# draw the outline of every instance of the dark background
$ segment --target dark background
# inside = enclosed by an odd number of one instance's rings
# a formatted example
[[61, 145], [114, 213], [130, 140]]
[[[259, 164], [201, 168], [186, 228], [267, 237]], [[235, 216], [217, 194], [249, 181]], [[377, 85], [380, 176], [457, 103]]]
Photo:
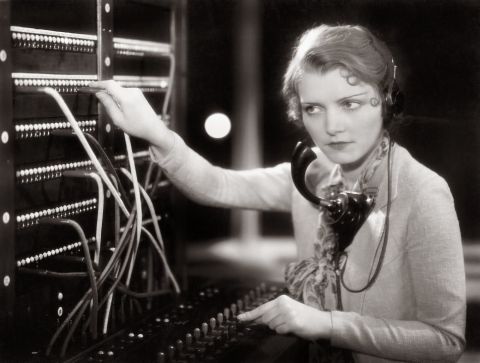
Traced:
[[[398, 68], [398, 81], [406, 97], [406, 119], [397, 136], [398, 142], [407, 147], [416, 158], [441, 175], [448, 181], [454, 197], [463, 235], [467, 243], [480, 237], [479, 211], [480, 197], [479, 129], [478, 122], [480, 111], [479, 95], [480, 25], [480, 4], [476, 1], [435, 1], [393, 0], [337, 1], [263, 0], [262, 5], [262, 70], [262, 108], [264, 165], [271, 165], [288, 160], [300, 132], [286, 120], [285, 107], [280, 92], [283, 73], [286, 68], [295, 41], [306, 28], [323, 23], [334, 24], [358, 24], [366, 26], [390, 45]], [[212, 140], [203, 131], [203, 122], [210, 113], [220, 111], [232, 116], [234, 103], [235, 47], [234, 37], [239, 0], [194, 0], [189, 2], [188, 23], [188, 114], [185, 138], [190, 145], [214, 164], [229, 166], [231, 158], [231, 136], [223, 140]], [[229, 236], [229, 211], [198, 206], [192, 203], [189, 208], [187, 237], [192, 241]], [[291, 235], [290, 216], [277, 213], [262, 213], [262, 227], [263, 235]]]

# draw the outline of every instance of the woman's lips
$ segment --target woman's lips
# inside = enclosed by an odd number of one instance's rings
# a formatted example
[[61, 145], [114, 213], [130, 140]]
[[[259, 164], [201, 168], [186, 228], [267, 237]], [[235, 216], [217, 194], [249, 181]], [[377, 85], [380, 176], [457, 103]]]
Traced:
[[326, 145], [330, 146], [329, 147], [335, 150], [340, 151], [345, 149], [349, 145], [353, 143], [351, 142], [333, 142]]

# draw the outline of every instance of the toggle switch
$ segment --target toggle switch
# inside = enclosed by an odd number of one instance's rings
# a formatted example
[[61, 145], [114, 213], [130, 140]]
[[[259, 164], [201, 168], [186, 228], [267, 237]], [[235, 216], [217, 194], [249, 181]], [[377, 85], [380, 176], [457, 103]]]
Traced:
[[192, 346], [193, 342], [193, 338], [192, 334], [188, 333], [187, 333], [185, 337], [185, 342], [187, 350]]
[[201, 336], [201, 332], [199, 328], [195, 328], [193, 334], [195, 342], [196, 343], [200, 343]]
[[203, 322], [201, 326], [201, 330], [202, 332], [204, 337], [207, 337], [208, 333], [208, 325], [205, 321], [204, 324]]
[[177, 350], [179, 353], [183, 352], [184, 346], [184, 344], [182, 340], [180, 339], [179, 338], [176, 342], [176, 346]]
[[220, 311], [217, 315], [217, 320], [219, 328], [221, 329], [223, 324], [224, 318], [224, 316]]
[[209, 323], [212, 334], [215, 329], [217, 324], [216, 324], [217, 322], [215, 318], [214, 317], [210, 318]]
[[165, 354], [164, 352], [160, 352], [158, 353], [157, 354], [157, 358], [156, 363], [164, 363], [166, 362], [165, 358]]
[[238, 299], [237, 302], [238, 311], [241, 313], [243, 310], [244, 305], [242, 300], [240, 299]]
[[233, 303], [232, 302], [230, 309], [232, 313], [232, 318], [235, 318], [237, 314], [237, 305]]
[[175, 347], [171, 345], [167, 347], [169, 362], [174, 362], [175, 358]]

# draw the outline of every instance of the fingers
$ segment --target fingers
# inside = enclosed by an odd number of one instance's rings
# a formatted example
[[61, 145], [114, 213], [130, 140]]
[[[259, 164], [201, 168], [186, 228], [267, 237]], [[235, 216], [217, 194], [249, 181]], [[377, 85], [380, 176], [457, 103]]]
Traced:
[[99, 90], [100, 91], [105, 91], [116, 103], [121, 104], [124, 98], [125, 90], [125, 89], [116, 82], [112, 80], [108, 80], [104, 81], [100, 81], [92, 82], [89, 85], [90, 88], [94, 88]]
[[113, 98], [109, 96], [109, 95], [102, 91], [103, 92], [97, 92], [96, 95], [97, 97], [104, 106], [106, 108], [107, 112], [116, 125], [120, 124], [123, 118], [123, 114], [118, 105]]
[[274, 306], [276, 300], [272, 300], [248, 312], [243, 313], [238, 315], [237, 318], [241, 321], [249, 321], [254, 320], [259, 318]]
[[265, 312], [263, 315], [256, 320], [259, 324], [260, 323], [270, 326], [268, 327], [271, 327], [270, 324], [273, 320], [277, 319], [281, 314], [281, 313], [277, 307], [274, 307]]
[[259, 318], [255, 320], [256, 323], [263, 324], [267, 325], [270, 329], [275, 331], [279, 334], [285, 334], [290, 333], [290, 330], [289, 323], [282, 314], [278, 314], [272, 319], [267, 322], [263, 321], [266, 319]]
[[290, 333], [290, 328], [289, 330], [288, 324], [284, 323], [275, 328], [275, 331], [279, 334], [285, 334]]
[[276, 315], [266, 323], [270, 329], [274, 330], [281, 325], [286, 323], [285, 318], [283, 315], [279, 314], [277, 315]]

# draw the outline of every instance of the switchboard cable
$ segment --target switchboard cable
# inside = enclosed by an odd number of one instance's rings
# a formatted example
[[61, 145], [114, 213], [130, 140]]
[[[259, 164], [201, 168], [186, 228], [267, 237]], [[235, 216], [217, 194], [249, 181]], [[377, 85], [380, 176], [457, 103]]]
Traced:
[[[170, 63], [169, 68], [169, 80], [162, 107], [161, 116], [163, 122], [167, 122], [169, 118], [168, 114], [171, 103], [171, 97], [175, 83], [176, 61], [174, 50], [174, 46], [176, 41], [175, 33], [176, 35], [175, 26], [175, 15], [173, 12], [170, 16], [170, 23], [171, 45], [171, 50], [168, 55]], [[151, 160], [146, 174], [144, 186], [147, 190], [153, 168], [154, 164]], [[156, 177], [152, 190], [152, 196], [155, 192], [158, 181]]]
[[[171, 47], [171, 51], [169, 52], [168, 57], [170, 62], [169, 69], [169, 80], [162, 106], [161, 117], [163, 122], [167, 122], [169, 117], [168, 116], [168, 110], [171, 103], [171, 97], [175, 83], [176, 61], [174, 50], [174, 46], [176, 41], [175, 34], [176, 34], [175, 27], [175, 14], [172, 12], [170, 20]], [[148, 189], [149, 180], [153, 171], [154, 164], [151, 160], [148, 167], [145, 179], [144, 188]], [[153, 187], [152, 194], [156, 191], [156, 183]]]
[[65, 225], [71, 227], [75, 230], [80, 238], [81, 243], [84, 251], [86, 266], [91, 288], [92, 294], [92, 312], [93, 318], [90, 325], [92, 335], [96, 340], [97, 332], [98, 310], [98, 292], [97, 283], [95, 275], [95, 271], [93, 265], [90, 254], [90, 250], [88, 244], [85, 234], [81, 226], [75, 221], [70, 219], [50, 218], [40, 218], [38, 222], [42, 224]]
[[[154, 210], [153, 204], [147, 193], [144, 190], [140, 189], [145, 199], [150, 210], [154, 212], [152, 214], [155, 225], [156, 234], [162, 250], [164, 249], [164, 245], [160, 230]], [[166, 269], [167, 275], [172, 282], [176, 293], [180, 293], [177, 283], [173, 274], [168, 266]], [[106, 334], [107, 330], [109, 313], [106, 313], [103, 328], [103, 333]], [[86, 134], [91, 137], [91, 140], [95, 147], [103, 151], [99, 145], [97, 140], [90, 135]], [[107, 312], [110, 311], [113, 297], [113, 292], [109, 297], [109, 302], [107, 305]], [[131, 175], [125, 168], [121, 171], [131, 180]], [[166, 264], [168, 263], [162, 251], [162, 255], [161, 257], [163, 262]], [[110, 160], [106, 154], [102, 156], [106, 160], [111, 164]], [[116, 178], [112, 178], [112, 182], [116, 184]], [[151, 296], [156, 296], [162, 293], [155, 293]], [[150, 238], [151, 241], [153, 238]], [[109, 168], [112, 169], [113, 167]], [[117, 209], [118, 212], [118, 206]]]
[[178, 283], [175, 278], [167, 262], [166, 256], [165, 255], [161, 248], [156, 241], [152, 234], [145, 228], [143, 231], [147, 236], [156, 250], [163, 262], [166, 269], [168, 275], [172, 283], [176, 294], [180, 294], [181, 290]]
[[[135, 233], [131, 233], [128, 242], [126, 243], [127, 249], [124, 261], [120, 269], [118, 278], [114, 279], [114, 283], [112, 285], [109, 289], [107, 293], [102, 299], [99, 304], [99, 308], [103, 306], [107, 300], [107, 296], [116, 289], [117, 284], [120, 282], [121, 278], [124, 273], [128, 263], [129, 258], [131, 255], [134, 244]], [[65, 353], [69, 342], [84, 313], [85, 309], [82, 309], [78, 314], [68, 332], [63, 344], [61, 352], [62, 357]], [[92, 321], [92, 316], [90, 315], [85, 322], [84, 327], [88, 326], [88, 323]], [[135, 213], [132, 213], [133, 216]]]
[[[125, 204], [128, 210], [132, 208], [126, 192], [119, 178], [115, 168], [112, 163], [110, 159], [94, 136], [88, 133], [83, 133], [89, 143], [94, 146], [96, 150], [100, 155], [101, 159], [105, 164], [105, 166], [110, 173], [115, 177], [118, 182], [119, 183], [115, 185], [117, 190], [119, 190], [120, 194], [123, 198]], [[54, 136], [72, 137], [76, 137], [76, 135], [73, 131], [63, 130], [56, 130], [51, 133]]]
[[126, 147], [127, 156], [128, 162], [130, 169], [133, 186], [136, 209], [137, 209], [136, 239], [135, 247], [133, 251], [133, 255], [131, 261], [130, 267], [127, 274], [126, 285], [129, 286], [133, 272], [134, 263], [136, 259], [136, 255], [140, 244], [141, 235], [143, 219], [142, 206], [140, 195], [139, 186], [136, 170], [130, 138], [128, 134], [124, 133], [124, 139]]
[[[118, 203], [115, 200], [114, 207], [114, 243], [115, 247], [117, 247], [119, 243], [120, 235], [120, 223], [121, 225], [120, 218], [120, 211]], [[112, 181], [112, 182], [115, 186], [118, 189], [120, 181], [115, 176], [111, 175]]]
[[[127, 241], [128, 249], [126, 255], [123, 262], [115, 272], [115, 276], [109, 278], [109, 281], [112, 281], [112, 285], [102, 299], [99, 304], [100, 309], [106, 302], [107, 306], [105, 314], [108, 312], [107, 318], [104, 321], [104, 327], [108, 325], [108, 321], [110, 314], [110, 308], [108, 307], [108, 303], [115, 290], [116, 286], [119, 284], [127, 266], [133, 249], [135, 234], [135, 227], [134, 222], [131, 228], [125, 229], [120, 241], [122, 244], [128, 237], [128, 243]], [[92, 317], [88, 317], [85, 322], [84, 328], [87, 326], [91, 318]], [[133, 219], [132, 217], [137, 211], [133, 210], [130, 219], [133, 223]], [[104, 282], [102, 279], [102, 283]]]
[[[140, 188], [139, 189], [146, 203], [149, 210], [156, 235], [157, 239], [160, 243], [162, 249], [164, 249], [164, 245], [162, 236], [160, 228], [158, 222], [158, 216], [155, 210], [155, 208], [152, 201], [150, 197], [144, 188], [140, 186]], [[131, 174], [124, 168], [120, 168], [120, 170], [133, 184], [133, 178]]]
[[[146, 284], [146, 290], [147, 292], [151, 292], [154, 290], [155, 278], [157, 274], [155, 272], [155, 265], [154, 252], [152, 248], [149, 248], [147, 252], [146, 261], [146, 275], [147, 279]], [[152, 298], [148, 298], [146, 302], [147, 306], [147, 310], [150, 310], [152, 307]]]
[[[157, 220], [153, 205], [153, 204], [144, 189], [142, 193], [147, 204], [151, 212], [158, 241], [159, 241], [162, 249], [164, 249], [164, 245], [159, 226]], [[133, 159], [133, 154], [131, 148], [131, 144], [128, 135], [124, 134], [125, 138], [126, 145], [128, 158], [131, 170], [135, 171], [135, 166]], [[134, 182], [132, 181], [137, 179], [133, 177], [126, 169], [122, 168], [122, 172], [133, 182], [135, 192], [135, 186], [139, 187], [138, 181]], [[176, 293], [179, 293], [178, 284], [175, 279], [169, 268], [168, 269], [170, 272], [170, 279], [174, 281], [173, 284], [174, 284]], [[140, 210], [140, 202], [136, 196], [137, 203], [137, 209]], [[98, 142], [90, 135], [94, 144], [98, 145]], [[136, 226], [142, 226], [141, 217]], [[165, 263], [167, 261], [164, 255], [162, 259]], [[109, 161], [109, 159], [105, 154], [104, 158]], [[137, 231], [139, 237], [141, 233]]]
[[154, 165], [155, 165], [154, 162], [150, 161], [149, 162], [148, 167], [145, 175], [144, 182], [144, 188], [145, 190], [149, 188], [148, 187], [150, 181], [151, 175], [153, 171]]
[[175, 14], [173, 11], [170, 15], [170, 37], [171, 45], [169, 55], [170, 63], [169, 76], [169, 80], [168, 87], [166, 92], [162, 109], [162, 116], [163, 120], [167, 121], [168, 108], [170, 104], [170, 100], [174, 84], [175, 72], [176, 68], [175, 53], [174, 54], [175, 49], [176, 35], [175, 37], [176, 32], [175, 27], [176, 27], [175, 20]]
[[[120, 191], [120, 194], [124, 197], [124, 201], [128, 209], [131, 210], [132, 206], [129, 199], [124, 187], [114, 166], [111, 160], [102, 147], [98, 141], [92, 134], [84, 133], [90, 144], [94, 146], [99, 153], [102, 159], [105, 163], [108, 170], [114, 177], [116, 181], [115, 187]], [[112, 180], [113, 183], [113, 177]]]
[[[50, 95], [57, 103], [65, 115], [77, 137], [78, 137], [98, 173], [114, 197], [120, 209], [130, 222], [119, 242], [119, 246], [115, 250], [97, 281], [98, 287], [100, 287], [110, 274], [113, 268], [117, 263], [121, 257], [120, 251], [124, 250], [125, 240], [133, 240], [139, 234], [130, 230], [133, 226], [139, 230], [133, 220], [138, 212], [129, 213], [118, 191], [111, 182], [90, 146], [72, 113], [59, 93], [51, 87], [37, 89], [36, 90]], [[84, 295], [71, 312], [67, 318], [56, 331], [47, 348], [47, 354], [49, 354], [55, 342], [71, 318], [76, 314], [78, 314], [66, 337], [62, 346], [61, 354], [64, 355], [69, 342], [73, 333], [88, 305], [88, 301], [93, 295], [98, 293], [98, 289], [90, 288]], [[134, 259], [131, 259], [132, 253], [133, 243], [127, 243], [129, 251], [122, 264], [122, 275], [129, 260], [133, 261], [129, 266], [133, 266]], [[121, 279], [120, 273], [116, 280], [118, 284], [113, 284], [109, 291], [114, 291]], [[109, 293], [102, 300], [102, 306], [108, 298]], [[152, 244], [158, 248], [158, 250], [162, 249], [155, 243]], [[177, 284], [174, 288], [179, 291]], [[150, 237], [154, 240], [153, 236], [146, 234]], [[89, 320], [93, 320], [91, 316]], [[134, 159], [132, 154], [131, 159]]]
[[44, 269], [39, 269], [23, 267], [19, 267], [18, 270], [19, 273], [23, 273], [27, 274], [38, 275], [47, 277], [62, 278], [81, 278], [88, 277], [88, 273], [86, 272], [61, 272]]
[[[84, 295], [77, 303], [75, 306], [57, 329], [53, 335], [46, 349], [46, 356], [49, 356], [54, 345], [57, 340], [62, 332], [66, 327], [76, 313], [81, 317], [86, 307], [85, 301], [89, 299], [92, 292], [90, 288]], [[65, 354], [61, 354], [62, 357]]]
[[54, 89], [50, 87], [46, 87], [42, 88], [37, 88], [37, 91], [45, 93], [51, 96], [57, 103], [69, 122], [76, 135], [79, 139], [97, 171], [118, 203], [123, 213], [128, 217], [130, 214], [119, 194], [106, 174], [96, 156], [85, 137], [83, 132], [80, 128], [72, 113], [60, 94]]
[[159, 166], [157, 169], [157, 172], [154, 180], [152, 184], [152, 188], [150, 192], [153, 195], [155, 195], [159, 187], [163, 173], [163, 171]]
[[[92, 160], [92, 161], [95, 167], [96, 165], [93, 158], [90, 156], [94, 155], [93, 151], [89, 147], [88, 141], [83, 142], [81, 136], [85, 137], [81, 130], [76, 130], [75, 125], [76, 120], [74, 118], [67, 106], [65, 105], [63, 100], [59, 94], [54, 90], [53, 89], [54, 92], [47, 93], [52, 95], [53, 96], [57, 96], [59, 97], [54, 97], [57, 102], [62, 109], [62, 110], [67, 118], [67, 120], [71, 123], [72, 127], [72, 129], [77, 132], [76, 133], [77, 137], [79, 138], [88, 154]], [[115, 169], [113, 167], [109, 159], [105, 153], [102, 154], [104, 161], [108, 164], [110, 164], [109, 167], [112, 173], [116, 175]], [[102, 148], [97, 144], [95, 139], [94, 144], [98, 150], [102, 150], [99, 152], [103, 152]], [[121, 207], [122, 205], [123, 204], [119, 203], [119, 198], [115, 198], [117, 204]], [[116, 195], [112, 188], [109, 188], [114, 196]], [[117, 186], [121, 184], [119, 179], [118, 182]], [[97, 169], [101, 176], [101, 171], [97, 168]], [[92, 140], [94, 139], [92, 135], [91, 141]], [[82, 309], [82, 315], [84, 310], [85, 309]], [[89, 135], [87, 137], [91, 136], [91, 135], [87, 134], [85, 135]], [[108, 187], [108, 182], [105, 182], [107, 185]], [[125, 215], [125, 210], [123, 210], [123, 211]], [[82, 133], [81, 135], [79, 134]], [[121, 198], [120, 201], [121, 203]]]
[[[158, 217], [150, 197], [144, 188], [140, 187], [140, 190], [145, 201], [147, 205], [151, 215], [153, 224], [157, 239], [156, 240], [146, 228], [142, 227], [143, 232], [147, 235], [154, 246], [160, 246], [156, 249], [165, 266], [166, 272], [174, 287], [176, 293], [179, 294], [180, 292], [179, 286], [171, 270], [165, 255], [164, 250], [165, 248], [160, 228], [158, 222]], [[129, 172], [124, 167], [119, 170], [132, 182], [132, 177]]]
[[[118, 245], [114, 250], [110, 258], [101, 273], [97, 281], [97, 287], [101, 287], [101, 286], [115, 265], [128, 243], [125, 243], [128, 234], [132, 226], [135, 217], [135, 213], [132, 213], [127, 222], [124, 232], [120, 238]], [[82, 297], [72, 309], [68, 315], [54, 333], [47, 346], [46, 351], [46, 356], [49, 356], [55, 343], [62, 332], [77, 313], [81, 317], [83, 314], [84, 308], [82, 311], [81, 309], [85, 302], [89, 300], [93, 292], [91, 288], [89, 288]], [[100, 302], [99, 306], [101, 307], [102, 303]]]
[[[85, 257], [66, 255], [55, 255], [50, 258], [54, 261], [59, 261], [63, 263], [65, 263], [65, 262], [70, 265], [78, 264], [85, 265], [86, 261], [85, 262]], [[94, 270], [96, 268], [95, 264], [94, 266]]]
[[[146, 234], [149, 239], [158, 253], [165, 267], [166, 273], [173, 285], [175, 291], [178, 295], [180, 292], [179, 286], [169, 266], [168, 261], [163, 251], [164, 246], [159, 226], [157, 223], [158, 241], [157, 241], [146, 228], [142, 227], [142, 231]], [[164, 289], [155, 291], [143, 292], [137, 292], [129, 289], [127, 285], [121, 285], [120, 280], [117, 275], [115, 278], [117, 282], [113, 287], [118, 285], [123, 287], [120, 291], [130, 296], [141, 298], [152, 297], [166, 294], [170, 292]], [[111, 288], [107, 294], [105, 299], [108, 299], [103, 328], [103, 332], [105, 335], [108, 330], [108, 323], [110, 315], [109, 313], [111, 306], [111, 301], [113, 297], [114, 288]], [[156, 223], [158, 218], [157, 218], [152, 201], [146, 192], [142, 187], [138, 187], [152, 214], [152, 218]], [[124, 167], [119, 170], [132, 182], [132, 176]], [[103, 301], [99, 304], [102, 306], [104, 302]]]
[[[115, 248], [117, 247], [119, 242], [120, 236], [120, 213], [118, 204], [115, 201], [114, 210], [114, 240]], [[114, 293], [112, 290], [112, 293], [108, 295], [108, 300], [107, 305], [105, 309], [104, 319], [103, 323], [102, 330], [103, 335], [106, 335], [108, 331], [108, 326], [110, 318], [110, 313], [112, 304], [113, 304]], [[118, 189], [118, 186], [120, 182], [118, 179], [118, 174], [117, 176], [111, 175], [112, 181]], [[118, 278], [118, 273], [119, 269], [118, 262], [114, 269], [114, 276]]]
[[144, 298], [150, 298], [165, 295], [170, 294], [170, 290], [161, 289], [153, 291], [145, 292], [138, 292], [134, 291], [129, 288], [128, 288], [123, 284], [119, 283], [117, 287], [117, 290], [127, 295], [134, 297], [143, 299]]
[[65, 177], [86, 178], [91, 178], [95, 181], [97, 185], [98, 195], [97, 218], [95, 240], [95, 245], [94, 262], [98, 267], [100, 260], [100, 255], [102, 240], [102, 231], [103, 223], [104, 207], [105, 203], [104, 199], [105, 197], [103, 184], [101, 179], [97, 173], [92, 172], [88, 172], [76, 170], [62, 172]]
[[170, 101], [172, 92], [173, 91], [176, 65], [175, 55], [173, 53], [169, 53], [170, 64], [169, 73], [169, 81], [164, 99], [163, 105], [162, 108], [162, 119], [167, 122], [168, 114], [168, 109], [170, 105]]
[[[79, 139], [95, 167], [105, 183], [118, 203], [123, 212], [127, 216], [131, 215], [128, 210], [127, 210], [123, 201], [103, 169], [95, 155], [73, 115], [61, 96], [55, 89], [49, 87], [37, 89], [38, 91], [46, 93], [53, 97], [59, 106], [69, 122], [75, 134]], [[138, 205], [137, 217], [139, 223], [137, 225], [137, 243], [135, 244], [134, 257], [136, 254], [136, 250], [140, 241], [141, 221], [141, 204]], [[134, 164], [133, 158], [133, 154], [131, 151], [131, 143], [129, 143], [129, 137], [125, 133], [125, 139], [127, 146], [127, 152], [130, 151], [129, 162]], [[127, 282], [129, 283], [133, 268], [133, 263], [134, 259], [132, 259], [131, 267], [128, 274]], [[137, 204], [138, 204], [139, 196], [135, 197]], [[135, 173], [133, 169], [131, 173]]]

